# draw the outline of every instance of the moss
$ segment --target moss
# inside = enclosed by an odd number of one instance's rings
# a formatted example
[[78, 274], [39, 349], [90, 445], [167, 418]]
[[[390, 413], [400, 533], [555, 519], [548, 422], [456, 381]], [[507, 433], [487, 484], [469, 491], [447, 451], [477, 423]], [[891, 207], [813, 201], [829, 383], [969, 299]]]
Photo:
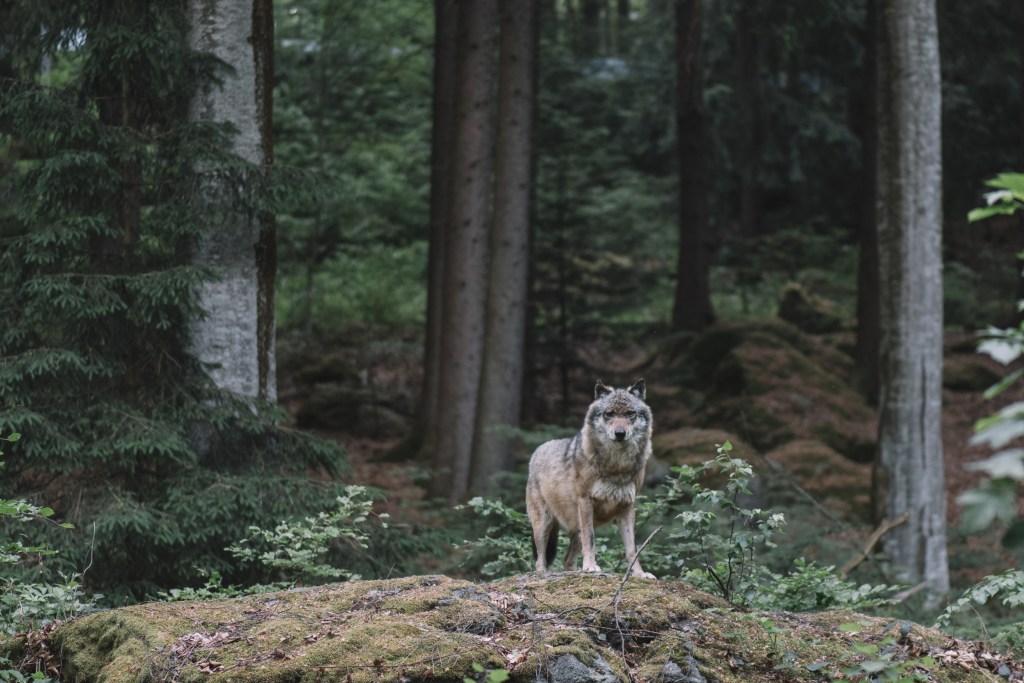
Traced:
[[[735, 608], [682, 582], [632, 579], [621, 585], [617, 575], [563, 574], [525, 574], [483, 585], [434, 576], [348, 583], [221, 601], [140, 605], [101, 613], [61, 625], [51, 636], [50, 649], [61, 657], [61, 679], [70, 683], [175, 680], [185, 683], [306, 683], [410, 679], [424, 681], [458, 680], [472, 673], [473, 664], [508, 669], [514, 680], [535, 680], [536, 674], [557, 666], [591, 667], [604, 678], [655, 680], [669, 661], [686, 671], [695, 664], [707, 679], [723, 682], [811, 680], [804, 665], [827, 661], [832, 675], [856, 657], [853, 642], [880, 642], [890, 621], [844, 612], [812, 614], [753, 614]], [[908, 646], [924, 650], [948, 644], [948, 636], [915, 625]], [[948, 682], [984, 680], [979, 672], [937, 664], [933, 679]], [[796, 657], [793, 670], [777, 669], [788, 651]], [[863, 624], [858, 634], [839, 631], [844, 622]]]
[[52, 637], [52, 650], [62, 654], [62, 680], [77, 683], [131, 683], [152, 680], [154, 676], [149, 661], [150, 651], [175, 628], [183, 628], [184, 624], [173, 618], [158, 628], [146, 606], [136, 606], [92, 615], [75, 621], [56, 631]]

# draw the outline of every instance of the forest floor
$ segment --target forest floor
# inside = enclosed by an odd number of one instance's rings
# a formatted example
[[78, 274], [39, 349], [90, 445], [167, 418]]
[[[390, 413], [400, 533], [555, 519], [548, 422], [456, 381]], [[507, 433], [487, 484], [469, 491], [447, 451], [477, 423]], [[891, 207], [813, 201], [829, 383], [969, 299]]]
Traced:
[[[390, 462], [411, 425], [421, 373], [417, 346], [406, 341], [378, 342], [373, 353], [335, 347], [331, 351], [308, 349], [292, 357], [293, 372], [285, 368], [281, 382], [283, 402], [302, 427], [310, 427], [344, 447], [352, 467], [346, 479], [380, 489], [386, 494], [378, 509], [399, 521], [418, 521], [424, 507], [424, 467], [416, 462]], [[581, 421], [597, 378], [620, 384], [644, 376], [647, 383], [658, 434], [699, 429], [735, 436], [740, 443], [752, 444], [758, 458], [805, 444], [812, 438], [839, 415], [864, 415], [862, 407], [829, 406], [816, 399], [812, 385], [823, 378], [787, 370], [777, 354], [765, 361], [770, 345], [749, 351], [743, 387], [732, 392], [743, 395], [739, 410], [744, 429], [736, 429], [736, 395], [721, 400], [730, 410], [716, 410], [714, 403], [724, 392], [680, 380], [680, 367], [689, 361], [684, 357], [638, 344], [618, 345], [598, 341], [577, 350], [580, 364], [571, 374], [572, 395], [566, 427]], [[1024, 387], [1014, 387], [992, 401], [983, 398], [983, 389], [1010, 370], [975, 352], [972, 334], [950, 331], [947, 335], [942, 426], [946, 471], [951, 562], [954, 585], [965, 586], [988, 574], [1015, 566], [1017, 560], [999, 549], [993, 535], [966, 536], [958, 531], [959, 513], [956, 497], [982, 479], [964, 466], [989, 456], [987, 447], [970, 445], [975, 422], [1014, 400], [1024, 400]], [[850, 342], [848, 333], [829, 339], [802, 337], [797, 342], [806, 357], [824, 367], [826, 383], [849, 374], [852, 361], [835, 352]], [[553, 376], [540, 379], [538, 409], [542, 422], [560, 423], [561, 383]], [[871, 466], [862, 461], [844, 469], [843, 485], [861, 492], [853, 504], [865, 507], [870, 486]], [[351, 399], [333, 397], [317, 415], [309, 414], [317, 390], [347, 382], [354, 385], [360, 408], [353, 408]], [[874, 413], [868, 409], [868, 417], [850, 418], [846, 439], [874, 439]], [[856, 530], [845, 541], [851, 552], [872, 532], [864, 510], [859, 521], [848, 520]], [[759, 442], [757, 410], [772, 413], [773, 436], [766, 446], [756, 447]], [[758, 384], [776, 385], [779, 390], [750, 399]], [[799, 411], [785, 404], [793, 396], [807, 393]], [[762, 368], [778, 367], [776, 377], [754, 377]], [[368, 401], [377, 407], [370, 420], [360, 412]], [[529, 453], [524, 449], [521, 460], [524, 468]]]

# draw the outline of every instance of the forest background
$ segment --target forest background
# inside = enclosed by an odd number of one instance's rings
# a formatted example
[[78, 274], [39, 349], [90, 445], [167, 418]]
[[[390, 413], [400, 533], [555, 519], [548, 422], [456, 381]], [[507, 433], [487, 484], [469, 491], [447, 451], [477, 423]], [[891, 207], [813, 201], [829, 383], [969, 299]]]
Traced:
[[[489, 75], [457, 78], [449, 97], [438, 95], [442, 46], [465, 56], [452, 15], [506, 32], [508, 15], [466, 15], [462, 4], [419, 0], [240, 3], [265, 22], [252, 40], [273, 56], [252, 79], [269, 87], [252, 119], [262, 151], [250, 158], [231, 145], [239, 131], [189, 106], [204, 83], [230, 83], [240, 75], [198, 51], [188, 29], [194, 8], [175, 2], [14, 2], [0, 14], [0, 164], [3, 334], [0, 343], [0, 435], [21, 435], [6, 446], [2, 496], [28, 504], [3, 525], [13, 574], [4, 593], [5, 608], [42, 619], [55, 604], [119, 604], [205, 585], [208, 590], [285, 580], [323, 560], [303, 581], [437, 571], [478, 574], [490, 565], [458, 542], [506, 533], [453, 504], [482, 493], [509, 506], [491, 509], [522, 536], [520, 545], [497, 550], [506, 570], [529, 568], [528, 541], [516, 524], [527, 457], [533, 444], [577, 429], [596, 379], [622, 384], [646, 375], [659, 431], [652, 487], [673, 467], [704, 462], [726, 441], [758, 468], [757, 504], [787, 511], [791, 531], [762, 561], [783, 573], [799, 558], [855, 557], [882, 518], [873, 507], [871, 465], [878, 447], [878, 337], [863, 306], [878, 294], [860, 268], [875, 225], [877, 4], [820, 0], [782, 3], [591, 0], [507, 4], [537, 12], [518, 54], [530, 54], [527, 139], [504, 148], [531, 151], [519, 258], [492, 258], [432, 229], [464, 223], [437, 210], [463, 211], [486, 241], [492, 218], [438, 198], [439, 153], [470, 142], [438, 143], [439, 121], [462, 122], [474, 112], [442, 109], [468, 100], [456, 90], [472, 81], [492, 99], [494, 136], [511, 104], [499, 93], [496, 29]], [[1020, 545], [999, 542], [1018, 520], [1015, 469], [962, 470], [991, 451], [967, 444], [973, 422], [1013, 400], [1013, 388], [987, 404], [982, 393], [1009, 370], [973, 353], [979, 328], [1016, 329], [1024, 228], [1012, 213], [968, 225], [989, 178], [1024, 167], [1023, 10], [1011, 0], [937, 4], [941, 84], [942, 308], [945, 342], [942, 432], [950, 494], [950, 568], [954, 588], [1019, 565]], [[250, 393], [225, 384], [217, 363], [196, 363], [203, 287], [222, 264], [203, 241], [211, 222], [255, 230], [259, 271], [252, 281], [276, 322], [276, 344], [266, 341], [267, 312], [252, 311], [252, 345], [264, 359]], [[462, 392], [443, 383], [466, 369], [456, 362], [517, 336], [513, 379]], [[492, 338], [481, 324], [442, 317], [465, 309], [498, 310], [482, 296], [521, 287], [522, 329]], [[500, 431], [475, 425], [471, 410], [486, 397], [510, 398], [514, 415]], [[469, 273], [479, 266], [477, 298], [436, 309], [452, 273]], [[884, 556], [850, 569], [865, 582], [896, 583]], [[954, 499], [989, 474], [997, 480], [977, 489], [967, 531]], [[36, 526], [28, 536], [19, 518], [53, 513], [75, 529]], [[507, 186], [475, 166], [485, 205]], [[520, 275], [488, 281], [497, 263], [520, 262]], [[683, 558], [662, 573], [692, 571]], [[495, 173], [506, 167], [498, 136]], [[912, 596], [897, 609], [923, 609]]]

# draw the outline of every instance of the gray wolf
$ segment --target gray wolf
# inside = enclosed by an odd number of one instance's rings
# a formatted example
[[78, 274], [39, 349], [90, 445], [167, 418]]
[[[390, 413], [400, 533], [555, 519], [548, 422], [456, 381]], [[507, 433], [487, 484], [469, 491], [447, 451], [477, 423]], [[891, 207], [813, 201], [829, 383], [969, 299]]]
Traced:
[[646, 402], [645, 380], [641, 379], [626, 389], [617, 389], [607, 386], [599, 380], [595, 387], [595, 399], [588, 409], [582, 428], [574, 437], [549, 441], [541, 445], [531, 456], [526, 494], [527, 513], [531, 523], [536, 554], [536, 571], [543, 572], [554, 559], [559, 526], [570, 534], [570, 545], [563, 564], [565, 570], [575, 570], [578, 556], [582, 550], [584, 572], [600, 572], [595, 555], [594, 528], [615, 521], [621, 532], [627, 563], [633, 562], [631, 571], [634, 576], [655, 578], [643, 570], [636, 558], [635, 533], [635, 498], [644, 478], [646, 464], [651, 456], [652, 413]]

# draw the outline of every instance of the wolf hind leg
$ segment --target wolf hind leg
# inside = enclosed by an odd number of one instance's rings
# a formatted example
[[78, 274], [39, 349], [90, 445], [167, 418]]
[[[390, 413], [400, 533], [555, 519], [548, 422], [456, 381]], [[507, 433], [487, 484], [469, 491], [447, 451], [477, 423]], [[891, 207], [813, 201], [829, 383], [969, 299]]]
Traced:
[[569, 547], [563, 562], [563, 566], [566, 571], [575, 571], [578, 558], [582, 548], [579, 531], [571, 533], [569, 540]]
[[535, 572], [546, 572], [548, 564], [554, 559], [554, 553], [557, 549], [557, 523], [550, 511], [546, 509], [537, 510], [531, 506], [528, 510], [533, 532], [533, 548], [535, 559]]

